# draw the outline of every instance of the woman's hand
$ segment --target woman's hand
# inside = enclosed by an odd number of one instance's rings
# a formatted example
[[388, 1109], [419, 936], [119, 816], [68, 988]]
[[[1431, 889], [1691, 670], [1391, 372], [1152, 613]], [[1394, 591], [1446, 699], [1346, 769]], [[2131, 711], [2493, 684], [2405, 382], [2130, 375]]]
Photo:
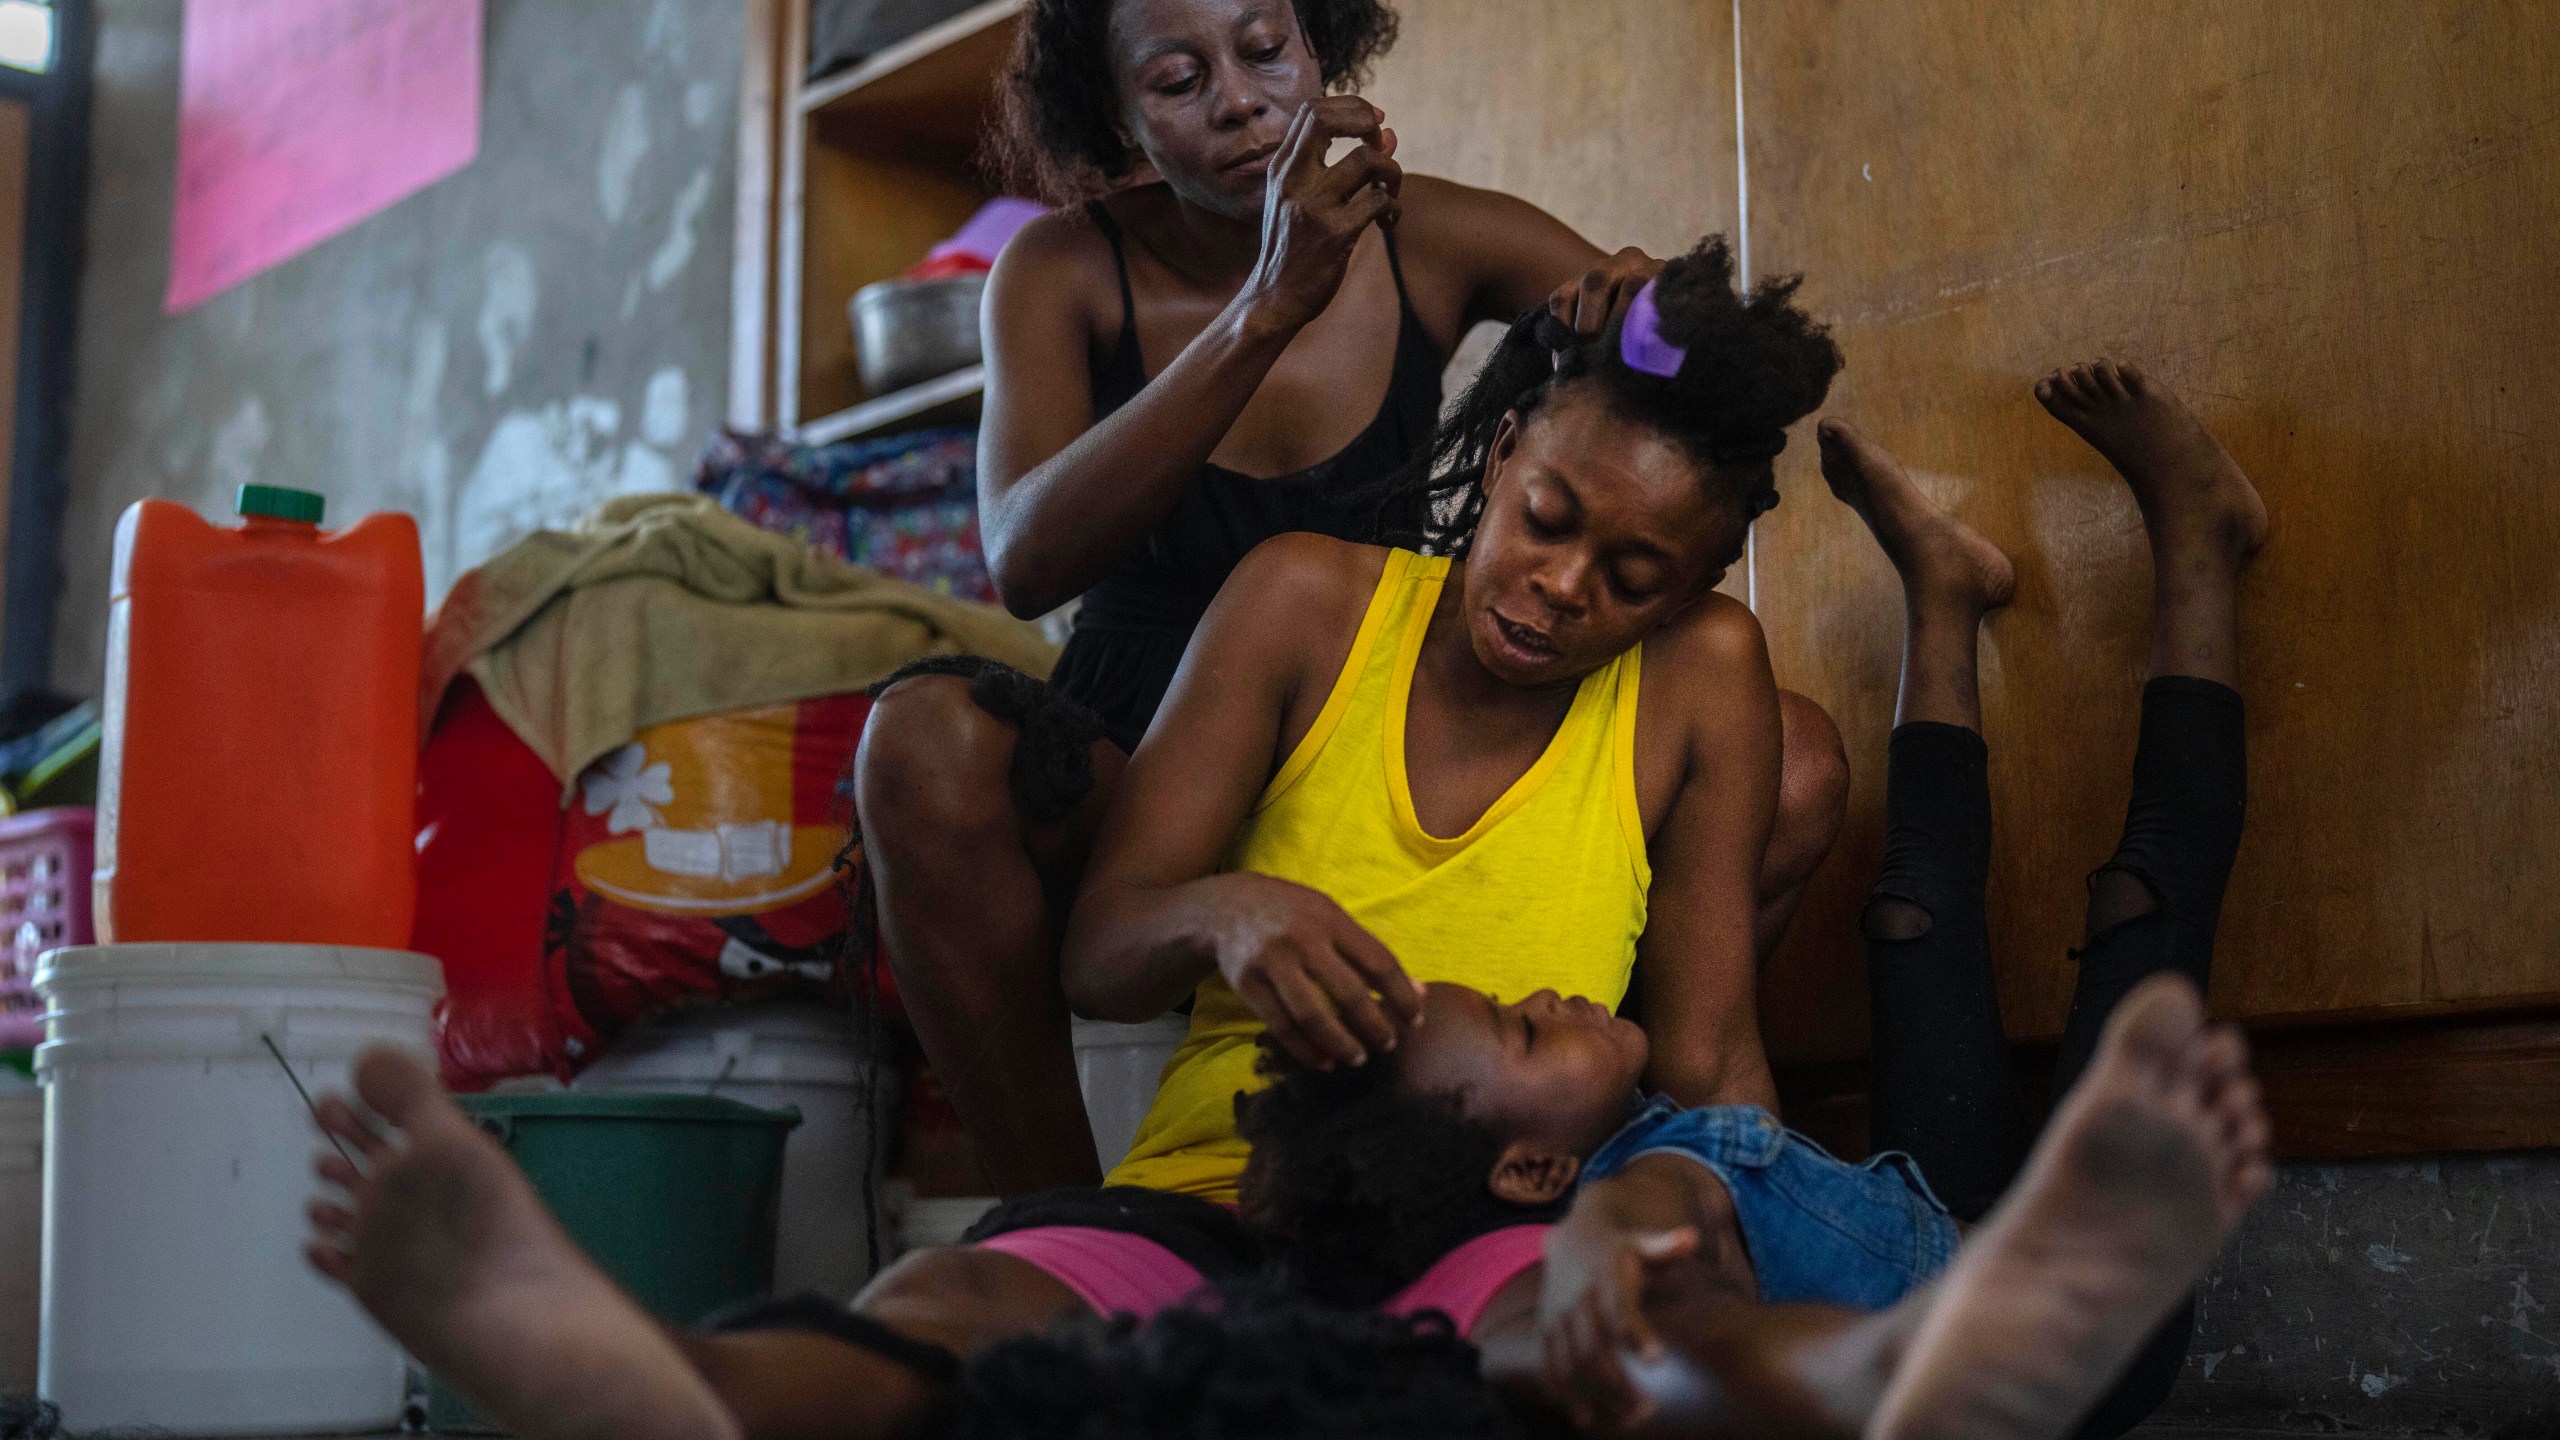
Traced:
[[1419, 1021], [1423, 995], [1390, 951], [1321, 891], [1251, 872], [1234, 872], [1199, 882], [1202, 903], [1214, 906], [1219, 915], [1212, 928], [1217, 967], [1227, 984], [1263, 1021], [1277, 1042], [1298, 1061], [1322, 1070], [1365, 1063], [1369, 1054], [1394, 1048], [1399, 1036]]
[[[1374, 223], [1395, 223], [1403, 175], [1393, 158], [1395, 135], [1383, 126], [1384, 113], [1358, 96], [1327, 96], [1303, 106], [1272, 157], [1268, 171], [1260, 256], [1241, 293], [1256, 314], [1269, 323], [1293, 331], [1314, 320], [1332, 301], [1363, 232]], [[1358, 137], [1363, 143], [1329, 166], [1324, 160], [1333, 140]]]
[[1652, 1411], [1652, 1401], [1627, 1375], [1623, 1360], [1630, 1353], [1647, 1362], [1660, 1360], [1664, 1347], [1643, 1311], [1646, 1287], [1661, 1270], [1696, 1253], [1701, 1239], [1696, 1228], [1640, 1229], [1577, 1223], [1578, 1217], [1552, 1229], [1545, 1245], [1545, 1267], [1539, 1311], [1539, 1332], [1544, 1378], [1552, 1398], [1566, 1409], [1579, 1429], [1611, 1432], [1640, 1425]]
[[1558, 287], [1548, 302], [1550, 311], [1586, 342], [1602, 334], [1611, 318], [1632, 302], [1638, 291], [1664, 268], [1665, 263], [1632, 246], [1619, 251], [1586, 270], [1583, 275]]

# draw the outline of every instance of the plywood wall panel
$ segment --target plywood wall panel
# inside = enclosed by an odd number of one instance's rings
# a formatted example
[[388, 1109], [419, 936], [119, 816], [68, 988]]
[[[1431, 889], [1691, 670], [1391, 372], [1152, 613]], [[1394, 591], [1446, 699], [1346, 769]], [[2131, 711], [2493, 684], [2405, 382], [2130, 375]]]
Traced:
[[[2537, 0], [2163, 0], [2136, 6], [1961, 0], [1744, 0], [1741, 38], [1755, 264], [1808, 272], [1806, 300], [1833, 320], [1851, 363], [1831, 405], [1930, 473], [1938, 494], [2018, 558], [2020, 599], [1988, 632], [1985, 699], [1999, 835], [1992, 911], [2012, 1031], [2051, 1034], [2066, 1004], [2085, 872], [2106, 858], [2121, 818], [2149, 600], [2147, 557], [2133, 507], [2100, 461], [2034, 406], [2027, 387], [2049, 367], [2102, 352], [2139, 361], [2189, 397], [2266, 493], [2276, 535], [2251, 581], [2243, 637], [2253, 770], [2251, 828], [2226, 911], [2213, 1000], [2223, 1013], [2267, 1018], [2491, 1008], [2560, 991], [2560, 520], [2548, 457], [2560, 451], [2560, 292], [2549, 244], [2560, 218], [2560, 12]], [[1891, 574], [1800, 447], [1780, 461], [1785, 503], [1759, 534], [1759, 601], [1783, 678], [1833, 708], [1859, 768], [1848, 831], [1767, 985], [1773, 1044], [1784, 1059], [1846, 1057], [1866, 1043], [1854, 913], [1874, 870], [1900, 616]]]
[[1680, 253], [1707, 231], [1734, 231], [1737, 205], [1732, 6], [1722, 0], [1404, 0], [1402, 38], [1362, 92], [1386, 111], [1408, 169], [1516, 194], [1542, 206], [1607, 250], [1635, 244], [1659, 255]]

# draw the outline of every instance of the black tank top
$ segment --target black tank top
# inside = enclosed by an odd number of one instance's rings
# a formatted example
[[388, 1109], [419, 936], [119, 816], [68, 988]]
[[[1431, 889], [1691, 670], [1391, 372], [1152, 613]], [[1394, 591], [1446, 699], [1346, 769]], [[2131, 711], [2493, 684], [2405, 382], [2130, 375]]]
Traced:
[[[1086, 592], [1052, 682], [1061, 692], [1098, 712], [1110, 739], [1133, 751], [1169, 687], [1190, 636], [1218, 589], [1247, 552], [1273, 535], [1304, 530], [1361, 542], [1375, 539], [1376, 505], [1353, 498], [1362, 488], [1394, 471], [1428, 442], [1439, 411], [1441, 361], [1407, 294], [1393, 231], [1383, 232], [1399, 298], [1400, 327], [1389, 387], [1377, 415], [1363, 432], [1332, 457], [1292, 474], [1263, 479], [1206, 464], [1170, 513], [1128, 558]], [[1114, 345], [1094, 347], [1089, 359], [1096, 421], [1132, 399], [1149, 381], [1140, 348], [1123, 233], [1098, 200], [1086, 212], [1113, 246], [1124, 309], [1124, 325]]]

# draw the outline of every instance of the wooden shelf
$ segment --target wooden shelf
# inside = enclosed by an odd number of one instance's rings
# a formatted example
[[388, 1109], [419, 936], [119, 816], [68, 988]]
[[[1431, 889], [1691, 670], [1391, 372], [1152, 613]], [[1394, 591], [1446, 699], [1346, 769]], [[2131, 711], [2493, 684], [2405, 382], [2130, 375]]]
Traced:
[[981, 95], [1009, 52], [1026, 0], [988, 0], [879, 52], [854, 67], [808, 86], [798, 95], [798, 108], [807, 116], [836, 109], [911, 110], [975, 91]]
[[984, 393], [984, 366], [974, 366], [836, 412], [798, 426], [792, 438], [803, 445], [824, 445], [861, 436], [963, 401], [974, 399]]
[[1015, 41], [1027, 0], [993, 0], [972, 7], [832, 77], [804, 84], [810, 0], [747, 0], [755, 43], [748, 88], [762, 97], [762, 121], [742, 127], [740, 274], [737, 327], [741, 374], [733, 384], [733, 422], [804, 438], [837, 439], [894, 424], [964, 397], [941, 390], [961, 384], [953, 376], [920, 388], [937, 397], [917, 404], [911, 394], [873, 397], [862, 388], [846, 305], [863, 286], [906, 273], [992, 197], [978, 159], [998, 81]]

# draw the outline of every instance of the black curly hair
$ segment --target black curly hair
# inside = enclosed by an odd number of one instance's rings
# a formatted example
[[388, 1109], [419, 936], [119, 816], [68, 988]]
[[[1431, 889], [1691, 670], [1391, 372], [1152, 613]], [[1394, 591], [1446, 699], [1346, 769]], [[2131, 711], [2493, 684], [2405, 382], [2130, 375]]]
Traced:
[[1622, 419], [1668, 437], [1689, 453], [1748, 521], [1777, 504], [1772, 461], [1785, 445], [1787, 427], [1819, 407], [1844, 360], [1825, 329], [1793, 303], [1801, 276], [1769, 277], [1747, 298], [1737, 293], [1735, 260], [1723, 235], [1711, 235], [1665, 266], [1654, 285], [1662, 338], [1688, 352], [1676, 375], [1666, 378], [1628, 367], [1620, 352], [1623, 318], [1586, 343], [1542, 306], [1516, 320], [1421, 453], [1371, 488], [1384, 531], [1397, 542], [1463, 555], [1484, 507], [1482, 480], [1502, 419], [1512, 413], [1527, 419], [1546, 400], [1569, 388], [1597, 389]]
[[[1138, 161], [1121, 134], [1122, 103], [1112, 71], [1108, 34], [1115, 0], [1032, 0], [1016, 34], [1015, 47], [997, 86], [995, 119], [988, 137], [987, 166], [1005, 188], [1065, 206], [1099, 194], [1130, 174]], [[1393, 7], [1381, 0], [1291, 0], [1299, 25], [1327, 90], [1364, 81], [1370, 65], [1394, 44], [1400, 19]]]
[[1169, 1440], [1277, 1440], [1319, 1436], [1363, 1440], [1512, 1440], [1523, 1430], [1478, 1372], [1478, 1353], [1436, 1314], [1411, 1319], [1321, 1306], [1265, 1286], [1226, 1290], [1214, 1306], [1170, 1308], [1142, 1325], [1132, 1317], [1074, 1322], [1045, 1333], [1001, 1342], [972, 1359], [933, 1423], [917, 1430], [963, 1440]]
[[1298, 1290], [1330, 1304], [1371, 1307], [1402, 1289], [1457, 1246], [1495, 1228], [1558, 1219], [1568, 1202], [1524, 1207], [1495, 1197], [1487, 1183], [1506, 1143], [1492, 1127], [1465, 1114], [1457, 1096], [1417, 1093], [1402, 1085], [1396, 1052], [1376, 1054], [1364, 1065], [1319, 1072], [1287, 1055], [1264, 1037], [1257, 1067], [1272, 1083], [1237, 1099], [1238, 1132], [1252, 1147], [1241, 1182], [1241, 1212], [1273, 1241], [1280, 1273]]

